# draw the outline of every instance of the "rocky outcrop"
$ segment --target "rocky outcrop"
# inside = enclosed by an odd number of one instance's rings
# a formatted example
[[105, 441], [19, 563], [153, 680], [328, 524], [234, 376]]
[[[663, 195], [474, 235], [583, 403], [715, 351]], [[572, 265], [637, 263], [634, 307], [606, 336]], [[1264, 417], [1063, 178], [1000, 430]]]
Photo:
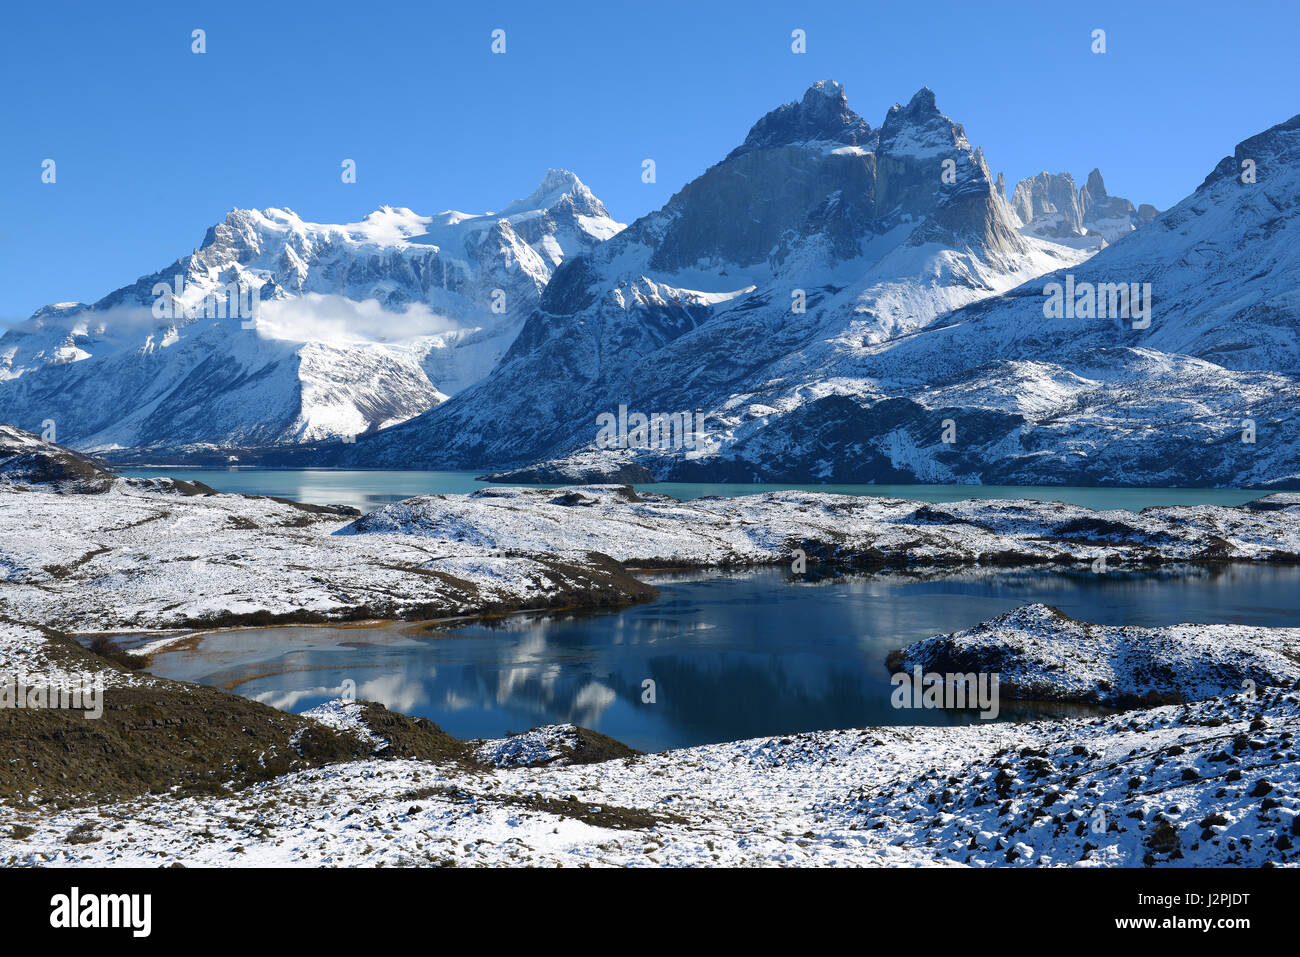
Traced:
[[1066, 240], [1082, 238], [1085, 234], [1080, 197], [1070, 173], [1050, 174], [1044, 171], [1032, 178], [1021, 180], [1015, 187], [1011, 202], [1016, 213], [1029, 232], [1045, 238]]
[[1111, 706], [1134, 706], [1199, 700], [1251, 690], [1293, 686], [1300, 678], [1300, 628], [1273, 628], [1232, 625], [1182, 624], [1162, 627], [1108, 626], [1078, 621], [1047, 605], [1033, 604], [1018, 608], [964, 631], [924, 639], [891, 656], [890, 669], [911, 674], [918, 667], [923, 674], [998, 674], [1000, 695], [1010, 699], [1075, 702]]
[[117, 479], [96, 460], [49, 442], [30, 432], [0, 424], [0, 486], [19, 488], [34, 486], [48, 488], [59, 493], [98, 493], [107, 491]]
[[1077, 188], [1070, 172], [1051, 174], [1045, 171], [1021, 181], [1016, 186], [1010, 202], [1026, 234], [1068, 243], [1076, 243], [1093, 236], [1112, 244], [1153, 219], [1159, 212], [1148, 203], [1136, 208], [1129, 200], [1108, 195], [1100, 171], [1094, 168], [1088, 176], [1086, 184]]

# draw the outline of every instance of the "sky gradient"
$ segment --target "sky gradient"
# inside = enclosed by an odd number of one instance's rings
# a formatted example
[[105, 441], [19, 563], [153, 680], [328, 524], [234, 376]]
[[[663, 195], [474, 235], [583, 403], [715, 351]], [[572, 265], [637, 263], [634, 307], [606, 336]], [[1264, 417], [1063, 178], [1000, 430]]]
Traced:
[[[339, 3], [323, 0], [295, 11], [274, 3], [143, 3], [123, 12], [96, 2], [7, 5], [0, 21], [0, 322], [21, 320], [46, 302], [95, 299], [188, 253], [231, 207], [287, 206], [313, 222], [352, 222], [381, 205], [406, 206], [426, 215], [451, 208], [474, 212], [497, 209], [533, 190], [548, 167], [571, 168], [624, 223], [650, 211], [739, 143], [755, 120], [822, 78], [843, 82], [851, 106], [877, 127], [889, 106], [926, 85], [1010, 184], [1041, 170], [1072, 172], [1079, 183], [1097, 165], [1111, 193], [1166, 208], [1187, 195], [1237, 142], [1300, 112], [1300, 92], [1291, 45], [1300, 31], [1300, 4], [1184, 2], [1057, 4], [700, 2], [608, 3]], [[807, 54], [790, 52], [795, 27], [807, 32]], [[357, 183], [341, 183], [340, 163], [356, 160]], [[207, 53], [190, 52], [194, 28], [206, 30]], [[1091, 53], [1091, 32], [1106, 30], [1107, 53]], [[45, 158], [57, 162], [57, 183], [40, 182]], [[506, 54], [489, 50], [495, 28], [506, 30]], [[656, 160], [657, 183], [640, 180], [644, 158]]]

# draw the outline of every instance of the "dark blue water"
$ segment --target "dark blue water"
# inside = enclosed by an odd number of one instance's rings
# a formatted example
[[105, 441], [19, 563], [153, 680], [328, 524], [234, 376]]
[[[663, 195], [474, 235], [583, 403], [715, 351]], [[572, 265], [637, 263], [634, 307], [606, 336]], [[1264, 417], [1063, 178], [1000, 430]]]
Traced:
[[[407, 624], [368, 628], [271, 628], [217, 633], [200, 639], [194, 647], [158, 655], [152, 670], [164, 676], [217, 685], [292, 711], [304, 710], [339, 694], [345, 680], [355, 681], [357, 697], [379, 700], [394, 710], [426, 716], [460, 738], [494, 737], [544, 724], [574, 721], [646, 751], [805, 730], [881, 725], [978, 721], [974, 713], [893, 709], [884, 658], [889, 651], [925, 637], [971, 626], [1021, 604], [1040, 600], [1080, 619], [1109, 624], [1233, 623], [1300, 626], [1300, 567], [1233, 566], [1138, 574], [999, 570], [950, 573], [939, 577], [869, 576], [796, 583], [785, 570], [653, 579], [663, 594], [660, 600], [606, 615], [518, 616], [438, 630]], [[1013, 707], [1003, 701], [1002, 718], [1016, 719], [1066, 713], [1064, 708]], [[655, 681], [656, 702], [642, 702], [644, 679]]]

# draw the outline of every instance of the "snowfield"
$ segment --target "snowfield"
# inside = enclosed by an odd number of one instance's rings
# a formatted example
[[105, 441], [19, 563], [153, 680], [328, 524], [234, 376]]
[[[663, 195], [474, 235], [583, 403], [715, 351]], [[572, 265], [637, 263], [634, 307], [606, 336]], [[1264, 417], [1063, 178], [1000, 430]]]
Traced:
[[9, 617], [75, 632], [118, 632], [272, 622], [443, 617], [528, 607], [622, 604], [654, 594], [619, 566], [714, 566], [790, 562], [797, 548], [813, 563], [832, 562], [863, 567], [1035, 563], [1117, 566], [1207, 560], [1295, 561], [1300, 554], [1300, 496], [1276, 494], [1241, 507], [1178, 507], [1102, 512], [1047, 501], [973, 501], [935, 505], [895, 499], [789, 492], [686, 502], [611, 485], [557, 490], [490, 488], [467, 495], [428, 495], [389, 505], [353, 521], [346, 511], [267, 498], [222, 494], [174, 480], [117, 480], [102, 494], [62, 494], [48, 485], [0, 483], [0, 606]]
[[261, 866], [497, 865], [594, 866], [938, 865], [1019, 866], [1257, 865], [1296, 863], [1300, 820], [1297, 692], [1277, 689], [1252, 698], [1239, 695], [1094, 719], [953, 728], [874, 728], [757, 739], [569, 767], [473, 768], [408, 760], [355, 762], [291, 774], [220, 799], [161, 796], [65, 811], [0, 809], [0, 862], [12, 865]]
[[574, 558], [593, 550], [632, 565], [741, 565], [789, 561], [794, 548], [802, 548], [812, 559], [855, 564], [943, 565], [1021, 562], [1145, 564], [1198, 560], [1297, 560], [1300, 553], [1300, 495], [1277, 493], [1239, 507], [1200, 506], [1148, 508], [1139, 513], [1094, 510], [1060, 503], [1025, 500], [976, 500], [935, 505], [900, 499], [788, 491], [724, 498], [707, 496], [682, 503], [667, 496], [615, 486], [586, 486], [557, 491], [490, 487], [465, 496], [421, 496], [384, 506], [351, 523], [341, 534], [403, 534], [445, 543], [466, 541], [483, 547], [546, 551]]
[[1017, 608], [966, 631], [936, 636], [909, 646], [899, 657], [896, 670], [947, 673], [999, 673], [1001, 696], [1042, 701], [1071, 701], [1107, 705], [1176, 700], [1198, 700], [1258, 685], [1288, 686], [1300, 681], [1300, 628], [1269, 628], [1234, 625], [1183, 624], [1156, 628], [1105, 626], [1075, 620], [1048, 606], [1033, 604]]
[[569, 563], [550, 556], [514, 554], [469, 542], [433, 543], [410, 535], [334, 536], [348, 521], [346, 514], [264, 498], [205, 494], [121, 481], [101, 495], [70, 495], [0, 486], [0, 613], [72, 632], [129, 632], [266, 622], [441, 617], [527, 607], [579, 604], [622, 604], [654, 594], [609, 562]]

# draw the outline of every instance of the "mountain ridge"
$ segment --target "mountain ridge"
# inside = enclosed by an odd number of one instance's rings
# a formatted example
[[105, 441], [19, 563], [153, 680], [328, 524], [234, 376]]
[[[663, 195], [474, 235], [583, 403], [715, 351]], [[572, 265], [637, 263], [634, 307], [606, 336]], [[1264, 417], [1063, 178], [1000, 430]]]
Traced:
[[0, 418], [36, 429], [46, 418], [57, 422], [65, 440], [92, 451], [135, 450], [147, 456], [184, 450], [209, 451], [347, 438], [410, 418], [483, 377], [506, 349], [559, 263], [612, 235], [622, 228], [574, 173], [551, 169], [533, 193], [506, 206], [500, 214], [471, 215], [453, 211], [423, 217], [404, 207], [383, 206], [355, 223], [322, 224], [306, 221], [287, 208], [234, 209], [207, 230], [200, 248], [90, 304], [64, 303], [44, 307], [0, 337]]
[[[650, 412], [701, 407], [689, 383], [752, 392], [745, 384], [756, 377], [777, 384], [796, 370], [845, 364], [859, 349], [909, 333], [958, 306], [1009, 289], [1029, 278], [1085, 259], [1085, 252], [1020, 234], [981, 151], [971, 146], [962, 127], [940, 112], [932, 91], [922, 88], [906, 103], [892, 105], [877, 131], [849, 107], [841, 84], [824, 81], [756, 121], [741, 146], [677, 191], [663, 207], [638, 219], [619, 235], [560, 267], [514, 344], [490, 377], [448, 405], [447, 415], [428, 414], [348, 449], [325, 454], [328, 462], [380, 467], [403, 460], [453, 467], [517, 466], [554, 456], [586, 420], [623, 402]], [[716, 411], [741, 431], [767, 414], [766, 399], [746, 409]], [[530, 423], [512, 434], [500, 421]]]
[[[809, 340], [797, 341], [799, 320], [783, 314], [775, 290], [724, 310], [702, 300], [675, 313], [683, 327], [647, 352], [653, 361], [601, 391], [569, 388], [562, 405], [538, 385], [537, 428], [522, 441], [502, 422], [528, 422], [528, 402], [496, 403], [486, 379], [474, 406], [498, 413], [500, 421], [485, 424], [467, 404], [455, 402], [380, 437], [378, 452], [400, 435], [408, 452], [431, 440], [459, 452], [451, 429], [474, 437], [462, 462], [496, 469], [498, 481], [530, 474], [551, 476], [643, 473], [663, 481], [887, 482], [1269, 487], [1300, 487], [1300, 443], [1287, 410], [1299, 385], [1300, 245], [1289, 240], [1300, 223], [1300, 122], [1292, 118], [1242, 142], [1189, 197], [1094, 255], [1046, 272], [1017, 286], [935, 315], [928, 322], [882, 335], [846, 319], [841, 291], [828, 284], [808, 298], [839, 310]], [[599, 344], [588, 336], [577, 349], [555, 347], [556, 341], [590, 322], [601, 321], [598, 269], [586, 258], [569, 263], [543, 298], [542, 310], [499, 371], [514, 382], [599, 380]], [[568, 409], [581, 402], [592, 413], [623, 405], [648, 412], [704, 409], [713, 427], [702, 447], [693, 449], [594, 448], [593, 436]], [[1150, 314], [1119, 317], [1088, 310], [1048, 319], [1049, 288], [1068, 285], [1081, 291], [1136, 289]], [[1245, 183], [1240, 173], [1247, 158], [1255, 163], [1258, 182]], [[545, 423], [567, 414], [569, 429], [547, 432]], [[369, 448], [357, 447], [342, 460], [363, 463]], [[786, 343], [762, 357], [764, 337]], [[649, 322], [667, 301], [636, 313]]]

